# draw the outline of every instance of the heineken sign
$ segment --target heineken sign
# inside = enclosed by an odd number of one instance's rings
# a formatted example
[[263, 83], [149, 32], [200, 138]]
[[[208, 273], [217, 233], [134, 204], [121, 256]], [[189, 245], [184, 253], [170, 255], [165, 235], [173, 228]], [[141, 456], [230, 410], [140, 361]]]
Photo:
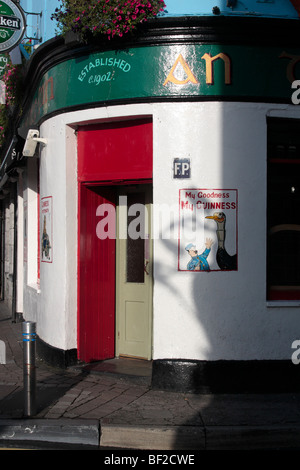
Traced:
[[6, 16], [2, 15], [4, 16], [0, 16], [0, 26], [6, 27], [7, 29], [20, 30], [21, 28], [21, 21], [20, 19], [15, 17]]
[[22, 38], [25, 31], [25, 17], [22, 9], [17, 4], [10, 0], [6, 0], [4, 1], [0, 0], [0, 52], [7, 52], [9, 51], [19, 44]]

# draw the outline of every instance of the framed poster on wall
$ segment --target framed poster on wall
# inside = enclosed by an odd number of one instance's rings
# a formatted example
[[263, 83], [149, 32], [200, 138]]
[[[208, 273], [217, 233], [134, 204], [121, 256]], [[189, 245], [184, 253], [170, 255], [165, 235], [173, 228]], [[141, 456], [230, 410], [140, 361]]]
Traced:
[[234, 271], [238, 269], [237, 262], [237, 247], [238, 243], [237, 228], [237, 190], [231, 189], [180, 189], [179, 194], [179, 232], [178, 255], [178, 271], [195, 271], [199, 272], [216, 271]]
[[41, 239], [41, 262], [45, 262], [52, 263], [53, 259], [53, 254], [52, 231], [52, 196], [51, 196], [41, 198], [41, 221], [40, 219], [41, 227], [40, 233]]

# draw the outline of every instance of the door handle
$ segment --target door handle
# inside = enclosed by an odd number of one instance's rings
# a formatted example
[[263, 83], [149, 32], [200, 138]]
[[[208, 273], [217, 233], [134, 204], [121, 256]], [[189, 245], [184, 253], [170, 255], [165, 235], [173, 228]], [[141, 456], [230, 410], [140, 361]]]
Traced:
[[145, 260], [144, 265], [144, 272], [148, 275], [149, 275], [149, 271], [148, 273], [147, 269], [149, 265], [149, 260]]

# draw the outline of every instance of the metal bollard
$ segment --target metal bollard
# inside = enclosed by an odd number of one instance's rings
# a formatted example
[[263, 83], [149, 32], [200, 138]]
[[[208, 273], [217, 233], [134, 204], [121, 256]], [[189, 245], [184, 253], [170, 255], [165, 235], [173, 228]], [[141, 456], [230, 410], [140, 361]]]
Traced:
[[36, 324], [33, 322], [27, 321], [22, 323], [23, 347], [23, 367], [24, 389], [24, 414], [27, 418], [36, 414], [36, 370], [35, 366], [36, 334]]

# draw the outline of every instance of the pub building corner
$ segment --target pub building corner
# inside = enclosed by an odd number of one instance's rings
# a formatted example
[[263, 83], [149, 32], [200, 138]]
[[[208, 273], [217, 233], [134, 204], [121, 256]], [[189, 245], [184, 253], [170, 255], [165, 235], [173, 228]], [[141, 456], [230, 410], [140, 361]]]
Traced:
[[[249, 1], [249, 10], [241, 11], [230, 2], [216, 1], [215, 9], [194, 6], [196, 2], [185, 2], [192, 9], [176, 15], [171, 12], [147, 23], [132, 36], [112, 41], [92, 41], [87, 44], [61, 37], [49, 39], [35, 51], [28, 64], [21, 116], [15, 124], [15, 131], [0, 170], [1, 206], [2, 218], [10, 217], [11, 224], [2, 224], [1, 241], [11, 259], [2, 259], [1, 279], [11, 291], [2, 297], [13, 310], [15, 317], [37, 322], [38, 356], [53, 365], [67, 367], [79, 362], [88, 364], [123, 357], [152, 361], [152, 388], [199, 392], [288, 391], [299, 389], [296, 348], [300, 300], [300, 226], [297, 220], [300, 184], [300, 108], [291, 100], [300, 79], [299, 7], [297, 2], [276, 1], [271, 4]], [[23, 151], [30, 130], [39, 131], [35, 154], [26, 156]], [[134, 228], [140, 237], [125, 237]]]

